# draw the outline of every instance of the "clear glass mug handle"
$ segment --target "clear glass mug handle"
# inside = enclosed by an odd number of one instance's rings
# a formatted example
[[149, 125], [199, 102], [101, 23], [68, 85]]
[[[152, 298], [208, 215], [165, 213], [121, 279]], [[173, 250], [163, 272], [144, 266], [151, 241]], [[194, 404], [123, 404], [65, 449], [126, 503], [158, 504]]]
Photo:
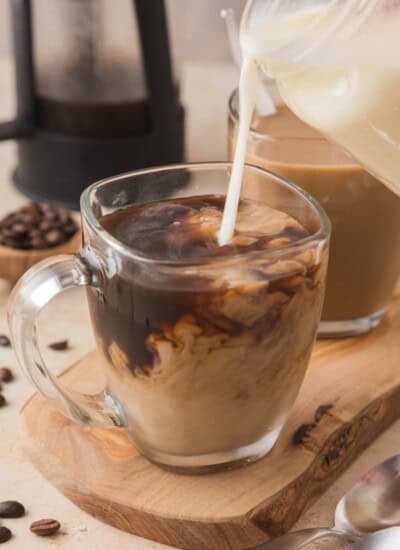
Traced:
[[8, 309], [8, 316], [10, 331], [13, 347], [22, 370], [33, 383], [42, 395], [53, 402], [62, 413], [77, 422], [96, 427], [120, 427], [124, 425], [122, 412], [117, 402], [105, 390], [95, 395], [85, 395], [69, 390], [49, 372], [43, 360], [38, 345], [36, 324], [39, 313], [52, 299], [63, 291], [71, 288], [92, 285], [93, 278], [88, 268], [78, 255], [60, 255], [45, 260], [32, 267], [19, 281], [13, 290], [9, 300]]

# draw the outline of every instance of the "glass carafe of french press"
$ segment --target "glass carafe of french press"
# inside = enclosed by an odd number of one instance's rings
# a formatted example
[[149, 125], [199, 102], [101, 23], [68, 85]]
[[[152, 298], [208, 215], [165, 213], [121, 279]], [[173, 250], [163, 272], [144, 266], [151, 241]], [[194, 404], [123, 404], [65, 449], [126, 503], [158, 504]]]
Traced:
[[13, 0], [14, 50], [16, 60], [18, 120], [0, 128], [0, 138], [18, 137], [18, 162], [14, 180], [22, 192], [35, 198], [51, 200], [71, 206], [77, 206], [81, 191], [91, 182], [113, 174], [136, 168], [182, 161], [183, 154], [183, 110], [179, 102], [178, 57], [182, 0], [153, 0], [149, 3], [141, 0], [17, 0]]

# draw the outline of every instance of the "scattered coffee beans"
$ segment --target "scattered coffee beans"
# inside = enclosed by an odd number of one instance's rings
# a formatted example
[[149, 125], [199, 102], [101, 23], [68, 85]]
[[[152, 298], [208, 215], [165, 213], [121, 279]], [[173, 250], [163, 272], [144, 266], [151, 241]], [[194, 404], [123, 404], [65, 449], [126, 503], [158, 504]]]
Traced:
[[0, 518], [19, 518], [25, 515], [25, 509], [23, 505], [17, 501], [4, 501], [0, 503]]
[[9, 368], [5, 367], [1, 367], [0, 370], [0, 382], [3, 382], [7, 383], [12, 381], [13, 379], [13, 374], [11, 370]]
[[324, 416], [333, 408], [333, 405], [332, 404], [328, 404], [326, 405], [322, 405], [319, 407], [318, 408], [315, 413], [315, 422], [319, 423]]
[[4, 334], [0, 334], [0, 346], [3, 347], [9, 347], [11, 346], [11, 342], [8, 336]]
[[0, 243], [1, 245], [24, 250], [38, 250], [52, 247], [60, 245], [69, 240], [77, 232], [77, 227], [68, 210], [62, 208], [58, 208], [46, 203], [39, 204], [35, 203], [31, 203], [8, 215], [0, 221]]
[[60, 528], [60, 524], [57, 520], [53, 519], [42, 519], [31, 523], [30, 530], [34, 533], [39, 536], [49, 536], [55, 534]]
[[0, 527], [0, 544], [3, 543], [7, 542], [12, 537], [12, 533], [11, 532], [7, 527], [1, 526]]
[[314, 423], [304, 424], [297, 429], [292, 438], [293, 445], [298, 445], [302, 444], [309, 434], [316, 428], [323, 418], [334, 406], [333, 404], [326, 404], [318, 407], [315, 412], [314, 419]]
[[292, 438], [292, 441], [293, 445], [299, 445], [304, 442], [305, 438], [309, 435], [311, 431], [315, 429], [317, 425], [314, 423], [310, 424], [304, 424], [299, 427], [294, 434]]
[[5, 398], [4, 395], [0, 394], [0, 408], [4, 407], [7, 403]]
[[69, 344], [68, 340], [61, 340], [63, 341], [59, 341], [51, 343], [48, 347], [53, 350], [58, 351], [64, 351], [68, 349], [69, 348]]

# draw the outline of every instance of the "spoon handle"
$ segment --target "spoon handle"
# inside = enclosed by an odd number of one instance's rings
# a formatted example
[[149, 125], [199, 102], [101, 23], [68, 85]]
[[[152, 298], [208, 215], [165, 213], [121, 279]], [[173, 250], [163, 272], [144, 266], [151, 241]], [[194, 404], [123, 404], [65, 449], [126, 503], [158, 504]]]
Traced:
[[359, 537], [342, 533], [333, 529], [317, 528], [312, 529], [307, 529], [287, 534], [280, 537], [272, 541], [261, 544], [248, 550], [297, 550], [302, 548], [306, 545], [323, 537], [331, 537], [341, 541], [352, 542], [358, 540]]

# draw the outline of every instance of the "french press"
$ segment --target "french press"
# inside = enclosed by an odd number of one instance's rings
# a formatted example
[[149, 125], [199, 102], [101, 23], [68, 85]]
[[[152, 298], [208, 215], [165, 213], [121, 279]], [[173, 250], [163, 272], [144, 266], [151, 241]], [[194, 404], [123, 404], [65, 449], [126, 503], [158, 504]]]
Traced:
[[143, 167], [183, 161], [184, 111], [180, 103], [177, 64], [179, 26], [182, 4], [180, 0], [67, 0], [12, 0], [12, 17], [17, 98], [17, 114], [15, 120], [0, 124], [0, 140], [17, 138], [18, 160], [13, 180], [20, 191], [36, 200], [48, 200], [74, 208], [78, 207], [80, 194], [85, 187], [94, 181], [122, 172]]

